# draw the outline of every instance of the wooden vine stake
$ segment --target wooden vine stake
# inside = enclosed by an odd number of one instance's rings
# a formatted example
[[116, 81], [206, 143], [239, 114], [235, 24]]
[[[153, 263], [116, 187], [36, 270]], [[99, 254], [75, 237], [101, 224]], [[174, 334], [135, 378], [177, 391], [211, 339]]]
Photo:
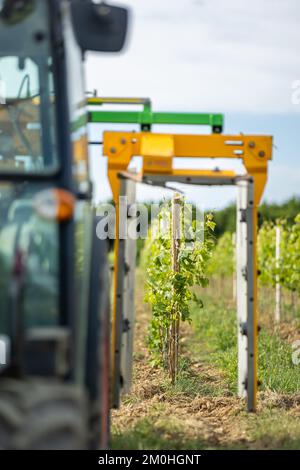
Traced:
[[[180, 317], [180, 313], [178, 310], [178, 305], [176, 301], [176, 293], [173, 287], [173, 298], [171, 314], [171, 321], [169, 339], [169, 374], [173, 385], [175, 383], [178, 371], [179, 341]], [[173, 273], [179, 272], [179, 260], [181, 233], [181, 196], [177, 193], [175, 193], [172, 200], [172, 223], [171, 238], [172, 236], [171, 245], [172, 267]]]

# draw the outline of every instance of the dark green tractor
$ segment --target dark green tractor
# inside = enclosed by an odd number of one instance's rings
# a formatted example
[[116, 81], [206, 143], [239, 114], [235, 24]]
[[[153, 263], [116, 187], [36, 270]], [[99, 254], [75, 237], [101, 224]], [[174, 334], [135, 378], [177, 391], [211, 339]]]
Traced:
[[97, 218], [93, 206], [93, 191], [89, 174], [86, 102], [82, 63], [84, 52], [89, 50], [115, 52], [123, 47], [127, 26], [127, 11], [101, 3], [95, 4], [90, 1], [46, 0], [7, 0], [0, 2], [0, 27], [0, 449], [86, 449], [107, 447], [109, 432], [109, 286], [106, 244], [96, 237]]

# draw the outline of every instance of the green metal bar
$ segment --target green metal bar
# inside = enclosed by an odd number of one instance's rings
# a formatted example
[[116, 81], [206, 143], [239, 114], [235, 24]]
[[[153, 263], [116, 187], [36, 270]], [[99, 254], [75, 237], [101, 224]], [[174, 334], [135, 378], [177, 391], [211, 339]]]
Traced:
[[220, 128], [222, 131], [223, 123], [223, 114], [186, 113], [178, 113], [152, 112], [149, 110], [140, 112], [124, 111], [89, 111], [89, 123], [133, 123], [146, 125], [159, 124], [195, 125], [208, 125], [214, 128]]
[[130, 112], [122, 111], [90, 111], [88, 119], [90, 123], [132, 123], [141, 124], [141, 118], [142, 112], [136, 112], [128, 111]]
[[200, 125], [223, 126], [223, 115], [219, 114], [214, 114], [192, 113], [173, 113], [156, 112], [152, 113], [153, 118], [152, 124], [172, 124], [195, 125]]

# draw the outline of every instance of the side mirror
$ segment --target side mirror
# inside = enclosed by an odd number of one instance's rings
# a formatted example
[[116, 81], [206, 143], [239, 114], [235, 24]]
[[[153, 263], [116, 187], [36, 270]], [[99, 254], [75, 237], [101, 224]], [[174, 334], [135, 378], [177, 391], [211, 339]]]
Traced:
[[95, 4], [91, 0], [87, 1], [77, 0], [71, 3], [72, 20], [77, 41], [83, 51], [114, 52], [118, 52], [123, 48], [127, 32], [128, 16], [128, 12], [126, 9], [109, 5], [103, 2], [99, 4]]
[[35, 0], [24, 0], [20, 1], [16, 0], [4, 0], [1, 2], [0, 0], [0, 18], [5, 22], [9, 24], [14, 24], [19, 22], [23, 20], [27, 16], [33, 12], [35, 7]]

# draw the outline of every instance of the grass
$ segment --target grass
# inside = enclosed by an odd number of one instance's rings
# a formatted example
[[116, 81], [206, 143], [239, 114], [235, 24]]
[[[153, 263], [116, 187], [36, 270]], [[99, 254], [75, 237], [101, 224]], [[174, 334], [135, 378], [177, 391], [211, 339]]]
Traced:
[[[156, 420], [151, 417], [141, 419], [131, 428], [126, 432], [115, 430], [111, 449], [116, 450], [241, 450], [245, 449], [245, 444], [236, 442], [228, 443], [221, 445], [203, 437], [196, 436], [187, 438], [186, 431], [184, 427], [179, 424], [176, 420], [164, 419]], [[297, 444], [295, 440], [293, 443], [295, 450]], [[265, 446], [268, 446], [267, 440]]]
[[184, 449], [189, 450], [197, 450], [207, 448], [207, 443], [204, 441], [186, 439], [184, 430], [178, 422], [168, 419], [156, 419], [150, 416], [149, 417], [140, 419], [133, 428], [124, 434], [115, 429], [112, 449], [145, 450], [180, 450]]
[[125, 432], [114, 428], [113, 433], [112, 449], [125, 450], [214, 450], [244, 450], [249, 449], [270, 450], [299, 450], [300, 446], [300, 420], [288, 415], [287, 413], [281, 410], [268, 409], [259, 414], [248, 415], [241, 418], [248, 421], [248, 440], [245, 442], [228, 442], [222, 445], [218, 444], [197, 436], [187, 438], [185, 430], [176, 420], [164, 419], [156, 419], [150, 416], [146, 418], [142, 418], [132, 427]]
[[[148, 384], [158, 390], [148, 396], [135, 392], [123, 398], [123, 410], [118, 410], [112, 426], [112, 449], [167, 450], [236, 449], [300, 449], [300, 395], [295, 393], [300, 391], [299, 366], [292, 365], [292, 347], [270, 328], [262, 328], [259, 337], [259, 378], [262, 383], [258, 413], [247, 413], [244, 406], [236, 397], [237, 370], [236, 311], [230, 304], [207, 293], [203, 298], [205, 308], [199, 310], [195, 304], [192, 315], [193, 319], [192, 327], [183, 328], [183, 342], [179, 376], [176, 384], [172, 386], [167, 376], [160, 370], [152, 374]], [[149, 356], [138, 350], [135, 355], [137, 369], [149, 369]], [[139, 335], [146, 335], [146, 331], [139, 329]], [[145, 386], [142, 374], [141, 385]]]
[[264, 410], [261, 414], [257, 415], [249, 416], [249, 425], [251, 437], [255, 443], [255, 448], [262, 449], [298, 450], [300, 447], [300, 419], [288, 414], [286, 411], [272, 408]]
[[[217, 301], [210, 297], [204, 297], [204, 308], [200, 310], [195, 306], [193, 308], [193, 321], [196, 337], [193, 343], [193, 350], [197, 349], [197, 353], [201, 356], [201, 360], [212, 363], [223, 371], [231, 392], [236, 393], [237, 373], [236, 309], [229, 307], [224, 302]], [[290, 345], [280, 338], [278, 334], [274, 331], [269, 331], [265, 329], [260, 331], [259, 340], [258, 363], [259, 367], [258, 374], [261, 384], [261, 390], [267, 390], [282, 393], [294, 393], [300, 390], [300, 381], [299, 366], [292, 364], [292, 349]]]
[[207, 396], [214, 397], [228, 395], [228, 389], [224, 383], [219, 381], [217, 383], [208, 379], [207, 374], [201, 371], [194, 371], [191, 358], [188, 357], [189, 351], [186, 351], [186, 356], [181, 357], [179, 371], [176, 383], [173, 386], [166, 374], [162, 385], [162, 389], [166, 394], [167, 397], [172, 398], [182, 395], [192, 398], [199, 396]]

